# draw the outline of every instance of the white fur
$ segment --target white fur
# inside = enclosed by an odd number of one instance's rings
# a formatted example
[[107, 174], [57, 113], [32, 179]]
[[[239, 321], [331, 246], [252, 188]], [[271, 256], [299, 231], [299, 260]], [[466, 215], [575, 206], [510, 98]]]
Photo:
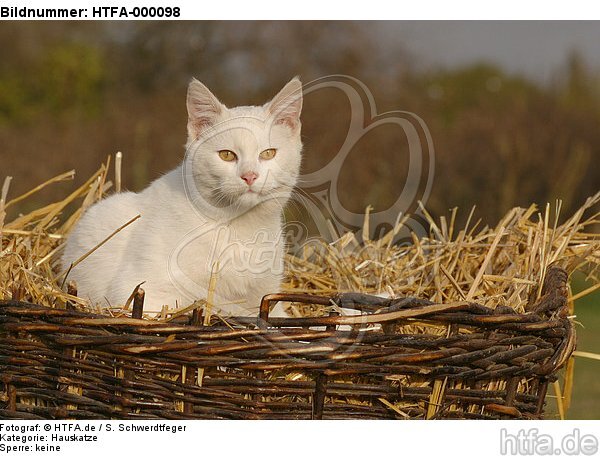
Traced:
[[[204, 85], [193, 79], [188, 89], [188, 135], [186, 159], [180, 166], [155, 181], [139, 194], [128, 192], [112, 195], [89, 208], [74, 228], [67, 241], [62, 260], [64, 270], [121, 226], [139, 214], [142, 216], [72, 269], [68, 278], [76, 281], [80, 295], [102, 305], [121, 306], [141, 281], [146, 294], [144, 310], [157, 311], [164, 305], [182, 307], [207, 296], [211, 271], [216, 271], [215, 311], [225, 314], [255, 314], [263, 294], [279, 291], [283, 271], [282, 208], [289, 198], [298, 177], [301, 159], [300, 116], [302, 101], [300, 80], [293, 78], [272, 101], [261, 107], [238, 107], [229, 109], [220, 103]], [[232, 150], [239, 159], [230, 163], [219, 158], [218, 150]], [[278, 149], [272, 160], [260, 160], [259, 153], [270, 148]], [[240, 177], [247, 172], [256, 172], [258, 177], [251, 187]], [[227, 304], [241, 299], [241, 304]]]

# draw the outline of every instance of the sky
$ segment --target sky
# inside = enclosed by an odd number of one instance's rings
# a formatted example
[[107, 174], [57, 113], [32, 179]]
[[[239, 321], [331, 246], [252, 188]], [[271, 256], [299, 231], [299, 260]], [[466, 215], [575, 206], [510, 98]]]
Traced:
[[451, 68], [482, 60], [498, 64], [508, 72], [520, 74], [543, 83], [550, 83], [573, 50], [577, 50], [594, 69], [600, 69], [600, 22], [587, 21], [582, 22], [526, 21], [404, 21], [379, 23], [377, 27], [369, 27], [388, 53], [400, 48], [407, 50], [422, 66], [441, 66]]

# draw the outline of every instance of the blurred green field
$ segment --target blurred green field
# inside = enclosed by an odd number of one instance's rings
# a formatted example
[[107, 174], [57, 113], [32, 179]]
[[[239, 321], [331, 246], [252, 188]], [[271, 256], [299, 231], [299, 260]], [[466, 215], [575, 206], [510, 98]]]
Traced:
[[[575, 364], [574, 385], [571, 406], [566, 415], [566, 419], [600, 419], [600, 361], [586, 358], [576, 357]], [[577, 350], [600, 354], [600, 290], [578, 300], [575, 304], [576, 319], [581, 325], [576, 325], [577, 337]], [[549, 388], [546, 418], [559, 418], [553, 388]], [[574, 294], [590, 286], [581, 279], [576, 277], [572, 284]], [[564, 385], [561, 377], [561, 387]]]

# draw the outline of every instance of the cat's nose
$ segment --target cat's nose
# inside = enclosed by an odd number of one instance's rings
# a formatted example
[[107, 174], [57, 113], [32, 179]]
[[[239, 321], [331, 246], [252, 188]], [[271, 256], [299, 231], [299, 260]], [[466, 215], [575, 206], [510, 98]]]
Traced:
[[254, 172], [246, 172], [239, 177], [246, 182], [248, 186], [250, 186], [255, 182], [258, 177], [258, 174]]

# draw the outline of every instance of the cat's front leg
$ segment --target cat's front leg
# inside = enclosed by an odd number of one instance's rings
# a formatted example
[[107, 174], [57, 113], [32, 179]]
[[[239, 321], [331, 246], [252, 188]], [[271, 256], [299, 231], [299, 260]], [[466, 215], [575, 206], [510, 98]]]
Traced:
[[282, 279], [278, 276], [272, 276], [270, 277], [264, 277], [257, 280], [254, 286], [249, 288], [246, 295], [246, 312], [253, 316], [258, 316], [259, 311], [262, 298], [266, 295], [280, 292]]

